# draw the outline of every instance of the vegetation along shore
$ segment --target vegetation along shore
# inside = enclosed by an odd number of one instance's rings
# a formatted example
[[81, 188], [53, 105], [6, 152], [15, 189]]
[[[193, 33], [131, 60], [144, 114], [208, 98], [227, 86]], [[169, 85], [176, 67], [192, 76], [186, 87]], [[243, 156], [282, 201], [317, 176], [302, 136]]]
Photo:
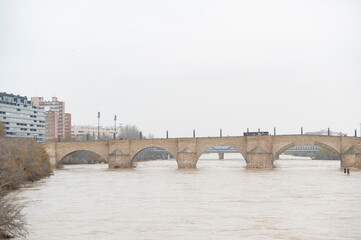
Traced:
[[45, 150], [42, 146], [31, 139], [17, 138], [5, 138], [5, 132], [3, 124], [0, 121], [0, 239], [4, 239], [16, 237], [25, 237], [27, 234], [27, 225], [24, 214], [22, 212], [24, 205], [18, 201], [14, 195], [9, 193], [14, 190], [18, 189], [28, 183], [36, 181], [49, 176], [52, 174], [52, 168], [49, 161], [49, 157]]

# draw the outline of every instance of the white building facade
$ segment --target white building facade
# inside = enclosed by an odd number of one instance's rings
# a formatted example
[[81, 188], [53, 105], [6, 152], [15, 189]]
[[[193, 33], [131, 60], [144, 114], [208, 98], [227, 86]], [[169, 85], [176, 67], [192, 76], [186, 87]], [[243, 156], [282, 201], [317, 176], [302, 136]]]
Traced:
[[104, 126], [106, 127], [100, 126], [99, 129], [99, 139], [98, 136], [98, 127], [96, 126], [84, 125], [73, 125], [71, 129], [72, 137], [72, 139], [79, 141], [89, 141], [106, 140], [110, 140], [114, 138], [114, 133], [116, 133], [116, 139], [119, 139], [121, 131], [121, 127], [117, 126], [115, 129], [115, 126]]
[[45, 116], [45, 111], [41, 109], [34, 105], [33, 102], [28, 100], [26, 96], [22, 96], [0, 92], [0, 121], [3, 122], [6, 132], [6, 137], [13, 137], [32, 138], [38, 142], [45, 142], [46, 138]]

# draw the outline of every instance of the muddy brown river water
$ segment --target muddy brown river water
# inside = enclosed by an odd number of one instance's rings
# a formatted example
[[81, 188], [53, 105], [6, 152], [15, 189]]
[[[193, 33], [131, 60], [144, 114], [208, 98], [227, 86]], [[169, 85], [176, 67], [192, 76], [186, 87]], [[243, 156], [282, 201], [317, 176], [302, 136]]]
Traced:
[[178, 170], [175, 160], [163, 160], [138, 163], [137, 168], [125, 170], [109, 170], [105, 164], [95, 165], [72, 165], [56, 171], [53, 176], [35, 184], [31, 187], [19, 191], [18, 196], [21, 201], [27, 202], [27, 206], [24, 210], [29, 226], [29, 235], [27, 239], [37, 240], [66, 239], [78, 240], [99, 239], [231, 239], [361, 239], [361, 171], [351, 171], [351, 175], [345, 175], [339, 166], [340, 161], [290, 160], [278, 160], [275, 164], [277, 168], [270, 170], [246, 169], [244, 160], [236, 159], [219, 160], [211, 159], [203, 159], [198, 162], [198, 169]]

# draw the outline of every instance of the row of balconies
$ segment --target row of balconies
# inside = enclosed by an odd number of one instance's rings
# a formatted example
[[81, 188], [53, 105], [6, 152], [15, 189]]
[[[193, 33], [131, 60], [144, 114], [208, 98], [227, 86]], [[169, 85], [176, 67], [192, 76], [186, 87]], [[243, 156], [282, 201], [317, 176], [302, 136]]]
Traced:
[[[0, 117], [3, 117], [5, 119], [10, 118], [19, 119], [19, 121], [29, 120], [34, 121], [45, 121], [45, 116], [37, 116], [31, 115], [34, 117], [30, 117], [30, 115], [11, 113], [9, 112], [5, 112], [1, 111], [0, 113]], [[35, 117], [38, 120], [34, 120]]]
[[34, 110], [23, 107], [19, 106], [21, 107], [17, 107], [1, 106], [0, 104], [0, 109], [3, 111], [9, 111], [15, 113], [20, 113], [18, 112], [24, 113], [29, 115], [32, 114], [41, 115], [45, 115], [45, 112], [43, 111], [34, 111]]

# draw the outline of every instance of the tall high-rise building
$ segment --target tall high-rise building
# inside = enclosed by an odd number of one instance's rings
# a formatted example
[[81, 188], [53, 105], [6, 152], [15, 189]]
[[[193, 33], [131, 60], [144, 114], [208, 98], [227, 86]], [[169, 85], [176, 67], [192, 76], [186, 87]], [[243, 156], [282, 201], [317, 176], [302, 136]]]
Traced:
[[66, 140], [70, 140], [71, 138], [71, 114], [69, 113], [65, 113], [65, 138]]
[[[51, 101], [46, 101], [41, 97], [32, 97], [31, 99], [39, 108], [44, 109], [47, 115], [47, 123], [46, 125], [49, 130], [47, 133], [48, 133], [47, 138], [49, 140], [61, 139], [65, 139], [66, 137], [66, 122], [65, 103], [61, 101], [60, 100], [59, 102], [57, 97], [53, 97]], [[71, 116], [69, 112], [67, 119], [68, 119], [67, 125], [69, 125], [69, 119], [70, 121], [70, 127], [71, 125]], [[55, 128], [56, 130], [56, 135], [55, 132]]]
[[46, 115], [46, 139], [49, 141], [54, 141], [58, 140], [58, 119], [58, 113], [56, 112], [47, 112]]
[[21, 137], [32, 138], [39, 142], [45, 142], [46, 136], [45, 117], [46, 119], [45, 111], [41, 109], [31, 101], [28, 101], [27, 96], [21, 96], [17, 95], [9, 94], [2, 92], [0, 95], [0, 121], [4, 122], [7, 137]]

